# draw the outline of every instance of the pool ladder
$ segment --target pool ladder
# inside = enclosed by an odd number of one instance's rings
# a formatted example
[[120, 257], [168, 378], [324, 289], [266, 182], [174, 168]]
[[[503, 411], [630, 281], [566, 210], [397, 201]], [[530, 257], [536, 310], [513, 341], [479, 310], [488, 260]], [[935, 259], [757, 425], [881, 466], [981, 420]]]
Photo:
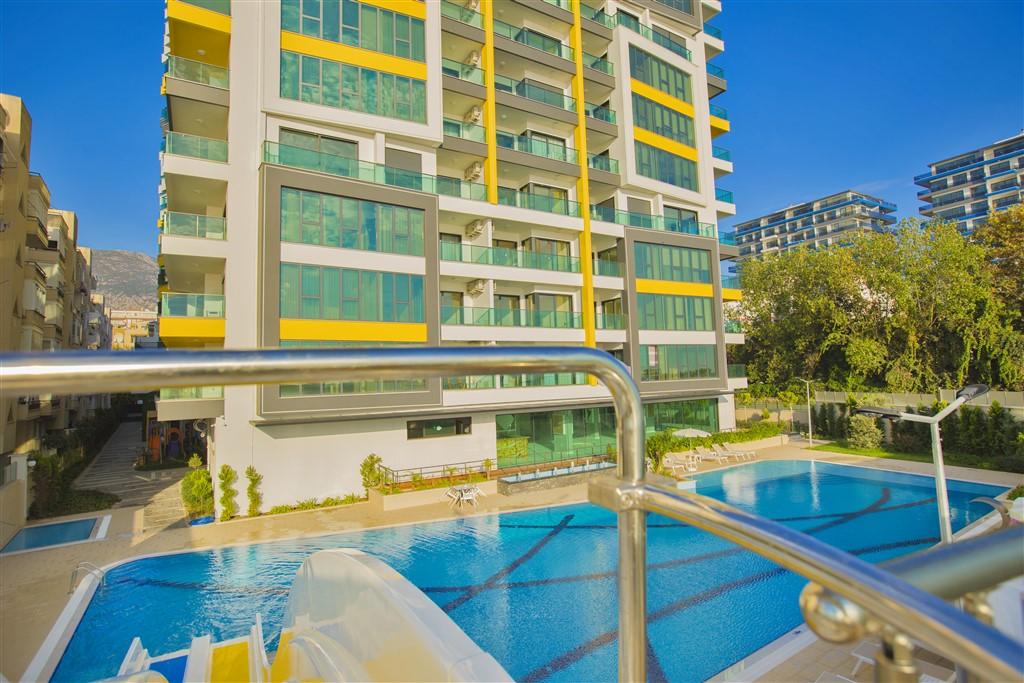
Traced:
[[84, 571], [88, 575], [93, 575], [99, 578], [101, 587], [105, 585], [105, 578], [106, 572], [90, 562], [82, 561], [72, 571], [69, 585], [68, 594], [71, 594], [75, 588], [79, 573]]

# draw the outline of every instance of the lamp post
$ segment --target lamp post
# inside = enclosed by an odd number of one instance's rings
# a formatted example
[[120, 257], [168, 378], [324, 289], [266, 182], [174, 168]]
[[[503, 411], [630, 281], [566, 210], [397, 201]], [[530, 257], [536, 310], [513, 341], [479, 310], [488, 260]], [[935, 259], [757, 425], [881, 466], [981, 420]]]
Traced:
[[981, 384], [967, 385], [958, 391], [954, 401], [935, 415], [929, 416], [902, 412], [886, 408], [874, 407], [861, 407], [854, 410], [855, 414], [863, 414], [894, 421], [903, 420], [928, 424], [930, 428], [935, 476], [936, 499], [938, 504], [941, 540], [944, 545], [952, 542], [951, 521], [946, 483], [939, 425], [942, 419], [953, 413], [963, 404], [988, 392], [989, 386]]
[[799, 381], [805, 383], [806, 391], [808, 414], [808, 435], [809, 447], [813, 447], [813, 430], [812, 426], [813, 420], [813, 415], [811, 407], [810, 390], [812, 380], [808, 380], [800, 378], [795, 378]]

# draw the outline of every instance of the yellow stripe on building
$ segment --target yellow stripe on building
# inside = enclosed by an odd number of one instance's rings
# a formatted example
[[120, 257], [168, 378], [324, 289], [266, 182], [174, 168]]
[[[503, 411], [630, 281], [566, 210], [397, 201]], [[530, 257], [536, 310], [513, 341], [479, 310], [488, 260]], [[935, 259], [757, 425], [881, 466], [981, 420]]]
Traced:
[[698, 160], [697, 150], [694, 148], [671, 139], [657, 134], [639, 127], [634, 127], [634, 138], [635, 140], [684, 158], [694, 161]]
[[631, 79], [631, 88], [632, 92], [685, 115], [695, 119], [695, 111], [693, 105], [661, 91], [636, 79]]
[[179, 0], [167, 0], [167, 19], [185, 22], [223, 33], [231, 33], [231, 17], [220, 13]]
[[636, 293], [683, 296], [713, 297], [713, 287], [709, 284], [643, 279], [636, 279]]
[[[585, 104], [582, 26], [580, 0], [571, 0], [573, 24], [570, 30], [570, 47], [574, 51], [575, 71], [571, 84], [573, 96], [576, 103], [577, 117], [574, 138], [579, 160], [580, 176], [577, 182], [577, 201], [582, 208], [583, 230], [579, 236], [580, 260], [583, 285], [581, 295], [582, 317], [585, 347], [596, 347], [596, 321], [593, 268], [589, 183], [589, 167]], [[596, 384], [596, 380], [592, 376], [587, 380], [591, 384]]]
[[282, 30], [281, 37], [281, 49], [306, 55], [426, 81], [427, 77], [427, 69], [426, 64], [411, 60], [321, 39], [302, 35]]
[[367, 341], [380, 342], [423, 343], [427, 342], [427, 325], [423, 323], [404, 323], [328, 320], [280, 319], [280, 340], [329, 341]]
[[225, 320], [221, 318], [187, 317], [160, 317], [159, 322], [160, 337], [166, 342], [177, 341], [175, 345], [184, 346], [212, 342], [223, 339], [225, 335]]
[[493, 0], [482, 0], [484, 39], [482, 65], [485, 80], [484, 123], [487, 148], [484, 173], [488, 203], [498, 204], [498, 187], [496, 125], [496, 107], [494, 37], [493, 25], [494, 13]]
[[370, 5], [423, 20], [426, 20], [426, 16], [427, 12], [425, 3], [418, 0], [358, 0], [362, 4]]
[[742, 290], [738, 289], [728, 288], [722, 288], [722, 297], [723, 301], [738, 301], [742, 299]]
[[731, 127], [729, 121], [715, 116], [709, 116], [712, 137], [716, 137], [721, 134], [730, 132]]

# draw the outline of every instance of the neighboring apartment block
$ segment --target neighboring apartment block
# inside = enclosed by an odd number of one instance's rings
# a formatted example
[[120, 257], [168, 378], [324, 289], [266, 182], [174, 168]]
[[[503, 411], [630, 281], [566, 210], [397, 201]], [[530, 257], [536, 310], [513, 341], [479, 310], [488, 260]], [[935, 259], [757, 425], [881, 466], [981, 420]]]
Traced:
[[851, 190], [787, 207], [761, 217], [742, 222], [734, 226], [741, 259], [784, 251], [800, 247], [815, 249], [843, 243], [854, 232], [887, 230], [895, 221], [896, 204]]
[[139, 340], [150, 336], [151, 328], [157, 321], [157, 315], [156, 311], [138, 310], [115, 310], [110, 311], [110, 320], [112, 329], [111, 334], [112, 339], [111, 346], [113, 350], [136, 350]]
[[1017, 135], [975, 150], [929, 164], [931, 170], [914, 178], [915, 183], [925, 188], [918, 192], [918, 197], [927, 204], [919, 210], [921, 214], [928, 217], [956, 222], [961, 232], [969, 234], [991, 214], [1022, 203], [1024, 178], [1024, 131]]
[[[648, 430], [694, 427], [712, 431], [735, 426], [732, 390], [747, 383], [740, 369], [728, 366], [727, 344], [742, 343], [742, 334], [726, 331], [722, 302], [741, 293], [722, 287], [720, 261], [738, 256], [732, 236], [718, 232], [718, 220], [735, 213], [732, 194], [716, 185], [732, 168], [729, 153], [714, 142], [731, 127], [726, 111], [711, 101], [727, 89], [724, 71], [709, 60], [725, 50], [721, 32], [703, 23], [721, 11], [720, 0], [507, 0], [457, 4], [443, 0], [290, 0], [258, 3], [205, 0], [167, 0], [165, 140], [161, 153], [160, 341], [170, 348], [313, 348], [403, 345], [553, 344], [601, 348], [630, 365], [644, 395]], [[374, 452], [393, 470], [471, 461], [506, 468], [609, 453], [616, 442], [608, 392], [572, 372], [353, 382], [331, 377], [301, 385], [163, 390], [157, 407], [160, 420], [207, 419], [211, 468], [254, 466], [262, 474], [265, 506], [361, 490], [358, 462]]]

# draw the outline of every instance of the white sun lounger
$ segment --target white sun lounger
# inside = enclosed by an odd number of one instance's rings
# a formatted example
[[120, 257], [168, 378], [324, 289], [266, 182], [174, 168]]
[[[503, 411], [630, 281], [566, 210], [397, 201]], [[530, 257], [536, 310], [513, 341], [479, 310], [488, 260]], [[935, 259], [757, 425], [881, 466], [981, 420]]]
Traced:
[[727, 463], [729, 460], [729, 455], [713, 450], [709, 450], [702, 447], [696, 447], [696, 452], [700, 455], [702, 459], [710, 460], [714, 460], [720, 463]]
[[735, 450], [721, 444], [713, 444], [712, 447], [715, 451], [726, 457], [732, 456], [738, 461], [748, 459], [753, 459], [755, 456], [753, 451], [741, 450]]
[[696, 460], [696, 456], [691, 452], [684, 452], [680, 453], [667, 453], [664, 461], [665, 465], [674, 472], [678, 469], [682, 469], [686, 472], [694, 472], [698, 471], [698, 466]]

